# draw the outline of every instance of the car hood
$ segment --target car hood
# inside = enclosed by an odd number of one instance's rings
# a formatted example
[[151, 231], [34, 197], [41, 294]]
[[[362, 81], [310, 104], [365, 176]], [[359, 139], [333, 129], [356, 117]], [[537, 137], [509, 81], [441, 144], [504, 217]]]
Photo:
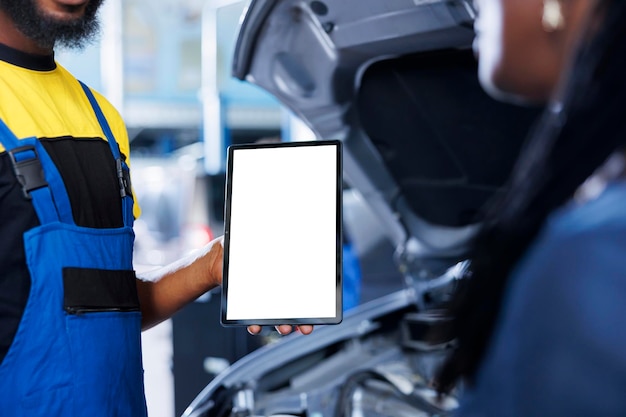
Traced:
[[237, 41], [232, 71], [236, 78], [255, 84], [273, 95], [312, 129], [318, 139], [340, 139], [344, 146], [344, 175], [348, 184], [356, 189], [385, 226], [386, 233], [397, 249], [398, 259], [408, 271], [439, 274], [441, 267], [461, 260], [480, 221], [486, 203], [502, 190], [526, 134], [539, 110], [498, 103], [483, 92], [477, 79], [476, 62], [472, 51], [474, 10], [469, 0], [327, 0], [323, 1], [279, 0], [253, 0], [244, 14]]

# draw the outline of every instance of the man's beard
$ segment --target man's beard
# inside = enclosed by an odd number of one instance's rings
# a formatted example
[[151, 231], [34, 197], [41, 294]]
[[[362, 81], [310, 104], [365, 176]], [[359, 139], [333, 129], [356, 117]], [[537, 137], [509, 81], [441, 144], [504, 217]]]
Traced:
[[74, 49], [79, 49], [95, 39], [99, 31], [100, 26], [97, 16], [97, 11], [104, 0], [91, 0], [88, 4], [82, 17], [70, 20], [55, 19], [41, 11], [37, 4], [37, 0], [0, 0], [0, 8], [7, 14], [22, 33], [37, 43], [38, 46], [46, 49], [58, 46]]

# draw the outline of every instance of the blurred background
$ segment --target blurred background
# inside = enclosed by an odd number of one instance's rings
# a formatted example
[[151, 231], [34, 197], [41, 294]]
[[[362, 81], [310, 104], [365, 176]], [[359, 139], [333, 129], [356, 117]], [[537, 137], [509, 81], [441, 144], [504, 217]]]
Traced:
[[[142, 209], [142, 216], [136, 223], [135, 266], [139, 273], [164, 265], [205, 244], [223, 233], [224, 175], [226, 149], [228, 145], [266, 140], [313, 140], [315, 135], [271, 96], [252, 85], [230, 77], [231, 62], [240, 19], [249, 2], [237, 0], [107, 0], [101, 11], [102, 36], [82, 51], [57, 50], [56, 59], [83, 81], [106, 96], [119, 109], [127, 124], [131, 142], [131, 162], [133, 186]], [[242, 356], [277, 337], [271, 333], [261, 337], [252, 337], [243, 329], [223, 328], [219, 322], [219, 291], [205, 295], [166, 322], [143, 334], [146, 392], [150, 417], [177, 417], [212, 378]], [[357, 194], [346, 185], [344, 197], [344, 276], [350, 287], [346, 296], [347, 308], [403, 287], [402, 280], [391, 261], [393, 249], [373, 214], [369, 212]]]

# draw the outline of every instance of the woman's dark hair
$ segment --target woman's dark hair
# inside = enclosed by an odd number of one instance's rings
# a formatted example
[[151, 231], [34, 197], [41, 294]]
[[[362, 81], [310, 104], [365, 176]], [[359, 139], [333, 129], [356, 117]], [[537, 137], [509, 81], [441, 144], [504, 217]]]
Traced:
[[448, 308], [453, 318], [447, 337], [456, 338], [457, 346], [440, 370], [436, 383], [440, 391], [445, 392], [452, 388], [458, 379], [465, 379], [471, 383], [484, 355], [500, 310], [502, 297], [511, 271], [538, 233], [549, 214], [572, 198], [578, 187], [617, 150], [626, 145], [626, 0], [599, 0], [595, 13], [602, 23], [591, 38], [582, 45], [573, 63], [560, 107], [546, 110], [531, 133], [516, 165], [504, 194], [490, 205], [481, 229], [477, 235], [469, 259], [468, 278], [461, 282]]

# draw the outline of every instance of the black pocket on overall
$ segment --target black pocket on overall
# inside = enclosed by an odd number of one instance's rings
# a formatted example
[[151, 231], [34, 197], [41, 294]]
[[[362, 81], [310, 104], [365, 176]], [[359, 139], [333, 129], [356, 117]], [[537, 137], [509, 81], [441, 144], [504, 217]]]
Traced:
[[95, 312], [108, 312], [117, 311], [121, 312], [132, 311], [139, 311], [139, 303], [136, 284], [136, 276], [133, 270], [109, 270], [67, 267], [63, 269], [64, 299], [64, 308], [67, 313], [72, 314]]

